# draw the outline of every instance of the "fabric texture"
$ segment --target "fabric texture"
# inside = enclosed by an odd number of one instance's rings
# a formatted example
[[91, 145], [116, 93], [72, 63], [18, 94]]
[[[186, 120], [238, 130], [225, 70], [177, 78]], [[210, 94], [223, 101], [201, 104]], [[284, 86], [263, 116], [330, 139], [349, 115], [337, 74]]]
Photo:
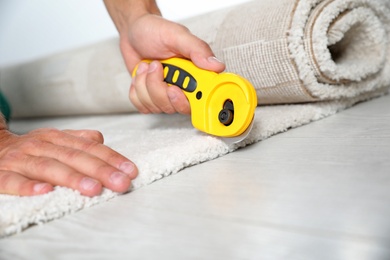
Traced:
[[[27, 131], [37, 127], [53, 126], [61, 129], [78, 128], [88, 128], [100, 130], [104, 135], [106, 144], [135, 162], [139, 170], [139, 175], [133, 182], [132, 190], [138, 189], [155, 181], [178, 172], [184, 168], [222, 156], [239, 148], [267, 138], [277, 133], [329, 116], [353, 104], [355, 99], [348, 102], [324, 102], [302, 105], [284, 105], [261, 107], [257, 108], [255, 120], [252, 130], [247, 138], [241, 143], [230, 146], [220, 139], [202, 133], [193, 128], [188, 117], [179, 115], [158, 115], [146, 116], [137, 114], [66, 118], [23, 120], [11, 124], [11, 128]], [[46, 222], [114, 198], [119, 195], [105, 188], [102, 195], [91, 198], [83, 196], [73, 190], [62, 187], [56, 187], [54, 191], [45, 195], [30, 197], [23, 197], [4, 195], [0, 195], [0, 237], [17, 233], [34, 224], [41, 224]]]
[[249, 79], [257, 90], [259, 104], [295, 103], [348, 98], [387, 87], [389, 83], [389, 18], [389, 0], [376, 0], [372, 1], [360, 0], [262, 0], [251, 2], [215, 13], [188, 20], [184, 23], [196, 34], [210, 43], [218, 57], [226, 62], [228, 71], [232, 71]]
[[[61, 128], [93, 128], [103, 131], [108, 145], [132, 159], [139, 166], [140, 176], [134, 181], [134, 190], [161, 178], [177, 172], [186, 167], [215, 158], [273, 135], [333, 114], [354, 104], [386, 93], [390, 82], [389, 57], [390, 3], [385, 0], [262, 0], [247, 3], [183, 21], [195, 34], [210, 43], [217, 56], [226, 62], [227, 70], [241, 75], [251, 81], [256, 89], [260, 105], [273, 104], [257, 107], [254, 126], [248, 138], [238, 144], [230, 146], [219, 139], [200, 133], [191, 127], [189, 117], [156, 115], [142, 119], [136, 114], [102, 117], [85, 117], [69, 119], [58, 118], [43, 122], [39, 118], [34, 126], [49, 125]], [[88, 114], [125, 112], [134, 110], [127, 100], [127, 91], [130, 79], [121, 59], [116, 39], [86, 48], [61, 54], [31, 63], [4, 69], [0, 84], [14, 108], [15, 116], [34, 116]], [[10, 235], [20, 231], [31, 225], [45, 222], [110, 199], [118, 195], [107, 190], [100, 196], [88, 199], [69, 189], [58, 186], [54, 192], [42, 196], [32, 197], [0, 196], [0, 236]], [[137, 127], [144, 120], [151, 120], [158, 117], [157, 122]], [[20, 122], [15, 127], [22, 130], [24, 123]], [[25, 130], [32, 126], [30, 121]]]

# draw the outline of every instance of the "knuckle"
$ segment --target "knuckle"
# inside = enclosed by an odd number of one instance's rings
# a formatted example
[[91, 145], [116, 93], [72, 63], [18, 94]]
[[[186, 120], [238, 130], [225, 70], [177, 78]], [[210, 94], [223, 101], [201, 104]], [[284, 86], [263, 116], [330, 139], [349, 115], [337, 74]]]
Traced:
[[89, 152], [93, 150], [98, 149], [102, 146], [101, 145], [100, 143], [88, 140], [87, 141], [82, 143], [81, 145], [81, 149], [79, 150], [84, 151], [85, 151]]
[[[114, 152], [113, 152], [108, 155], [107, 156], [105, 160], [106, 163], [111, 167], [117, 168], [117, 170], [120, 164], [123, 160], [121, 156], [119, 156]], [[114, 166], [111, 166], [112, 165]]]
[[63, 179], [61, 185], [69, 187], [69, 188], [78, 189], [83, 178], [84, 177], [80, 175], [75, 173], [76, 172], [69, 172], [66, 174], [64, 174]]
[[128, 159], [116, 151], [111, 149], [110, 150], [107, 154], [104, 161], [108, 164], [106, 165], [110, 165], [110, 167], [118, 168], [120, 164], [124, 162], [124, 161], [128, 161]]
[[80, 156], [83, 152], [84, 151], [73, 149], [71, 149], [65, 152], [64, 153], [65, 157], [67, 161], [72, 161], [79, 157], [80, 157]]
[[52, 128], [46, 128], [46, 135], [51, 136], [49, 137], [57, 138], [63, 135], [64, 134], [63, 131], [58, 130], [60, 129]]
[[23, 158], [24, 154], [23, 152], [22, 152], [18, 149], [10, 149], [12, 150], [8, 150], [4, 155], [3, 154], [1, 158], [5, 160], [18, 160], [22, 158]]
[[32, 191], [32, 184], [31, 180], [27, 179], [25, 179], [15, 178], [15, 173], [11, 172], [3, 171], [2, 173], [0, 170], [0, 190], [2, 193], [23, 196], [30, 195]]
[[198, 44], [200, 48], [205, 49], [209, 49], [209, 45], [204, 41], [200, 39], [199, 38]]
[[43, 149], [44, 144], [45, 143], [38, 139], [30, 139], [26, 140], [21, 144], [19, 149], [22, 151], [26, 152], [30, 152], [36, 150]]
[[46, 128], [41, 128], [30, 131], [29, 133], [35, 135], [41, 136], [43, 133], [46, 137], [46, 135], [54, 135], [54, 136], [58, 135], [61, 131], [55, 128], [48, 127]]
[[153, 105], [150, 107], [150, 111], [155, 114], [159, 114], [162, 113], [162, 110], [157, 107]]
[[178, 31], [184, 33], [190, 33], [190, 32], [189, 28], [185, 26], [182, 24], [177, 24], [178, 28]]
[[25, 157], [25, 154], [19, 150], [17, 149], [13, 149], [6, 152], [6, 153], [1, 155], [0, 160], [0, 169], [9, 170], [16, 164], [20, 164], [21, 160], [22, 162]]
[[96, 130], [90, 130], [91, 133], [96, 137], [102, 139], [104, 138], [102, 133], [100, 131]]
[[111, 172], [113, 167], [108, 165], [109, 164], [103, 163], [102, 163], [98, 165], [96, 169], [96, 172], [99, 173], [104, 173]]
[[47, 171], [47, 169], [49, 169], [53, 159], [45, 157], [34, 157], [27, 160], [26, 164], [29, 166], [26, 168], [35, 169], [35, 173], [36, 172], [42, 173]]
[[100, 180], [104, 182], [103, 180], [107, 178], [112, 172], [117, 171], [115, 168], [105, 163], [100, 163], [95, 166], [94, 172], [95, 176], [94, 177], [98, 180]]
[[100, 142], [101, 144], [104, 140], [103, 134], [99, 131], [95, 130], [87, 130], [82, 133], [82, 137], [86, 137], [85, 138]]

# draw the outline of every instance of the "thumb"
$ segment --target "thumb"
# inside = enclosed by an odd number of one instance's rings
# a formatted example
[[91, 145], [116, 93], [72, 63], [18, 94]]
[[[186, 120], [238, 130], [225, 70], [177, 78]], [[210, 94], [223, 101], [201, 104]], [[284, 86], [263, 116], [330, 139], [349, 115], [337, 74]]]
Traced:
[[198, 53], [195, 52], [191, 53], [190, 58], [195, 65], [200, 68], [217, 72], [221, 72], [225, 70], [225, 64], [217, 58], [212, 53], [208, 55], [204, 53]]

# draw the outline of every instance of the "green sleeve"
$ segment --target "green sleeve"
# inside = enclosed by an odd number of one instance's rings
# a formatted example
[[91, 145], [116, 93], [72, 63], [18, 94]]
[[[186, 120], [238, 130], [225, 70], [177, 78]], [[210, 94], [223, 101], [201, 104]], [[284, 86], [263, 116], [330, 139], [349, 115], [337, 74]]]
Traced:
[[4, 116], [7, 122], [9, 121], [11, 113], [11, 110], [9, 104], [4, 96], [0, 90], [0, 111]]

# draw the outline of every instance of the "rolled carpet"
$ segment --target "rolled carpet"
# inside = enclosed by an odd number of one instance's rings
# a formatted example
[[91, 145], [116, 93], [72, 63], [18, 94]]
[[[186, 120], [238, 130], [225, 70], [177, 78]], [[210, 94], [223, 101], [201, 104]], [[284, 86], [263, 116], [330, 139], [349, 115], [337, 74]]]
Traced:
[[184, 23], [194, 32], [211, 44], [218, 57], [226, 62], [228, 71], [233, 71], [249, 79], [258, 91], [258, 104], [296, 103], [350, 98], [378, 91], [383, 91], [389, 84], [389, 40], [390, 20], [389, 1], [385, 0], [282, 0], [263, 0], [250, 2], [242, 5], [189, 20]]
[[[277, 104], [311, 102], [322, 100], [331, 100], [360, 97], [365, 98], [373, 94], [385, 91], [390, 82], [389, 52], [390, 2], [386, 0], [262, 0], [249, 2], [182, 21], [192, 32], [210, 44], [218, 57], [227, 63], [227, 71], [240, 74], [252, 82], [257, 91], [259, 104]], [[136, 111], [128, 102], [127, 95], [128, 87], [131, 81], [120, 55], [117, 38], [108, 41], [54, 55], [40, 60], [3, 69], [0, 85], [13, 106], [13, 115], [17, 117], [53, 115], [94, 114]]]

